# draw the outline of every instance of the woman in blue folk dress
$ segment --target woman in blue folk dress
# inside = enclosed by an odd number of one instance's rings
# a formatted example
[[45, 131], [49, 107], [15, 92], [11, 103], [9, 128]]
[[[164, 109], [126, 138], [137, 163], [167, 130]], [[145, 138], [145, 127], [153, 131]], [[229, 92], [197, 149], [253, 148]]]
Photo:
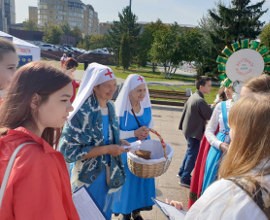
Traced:
[[[148, 129], [153, 127], [151, 104], [147, 87], [143, 77], [135, 74], [130, 74], [126, 80], [120, 93], [115, 103], [116, 110], [116, 114], [120, 119], [120, 138], [126, 140], [130, 143], [138, 140], [149, 139], [149, 133]], [[121, 194], [116, 193], [115, 197], [121, 197], [117, 199], [113, 206], [113, 212], [123, 214], [122, 219], [131, 219], [131, 215], [136, 220], [142, 219], [140, 211], [152, 209], [153, 202], [151, 198], [155, 196], [155, 183], [154, 178], [141, 178], [131, 173], [127, 164], [127, 153], [123, 153], [122, 158], [126, 174], [126, 181], [122, 188]]]
[[95, 63], [91, 63], [87, 69], [75, 100], [73, 101], [74, 110], [69, 116], [68, 120], [64, 128], [60, 143], [60, 150], [64, 155], [66, 162], [71, 163], [70, 169], [72, 192], [76, 191], [80, 187], [85, 186], [87, 190], [107, 219], [111, 219], [113, 199], [114, 192], [118, 191], [124, 183], [125, 179], [125, 173], [120, 154], [127, 151], [120, 146], [119, 127], [118, 121], [115, 115], [114, 106], [110, 100], [116, 89], [116, 80], [111, 68]]

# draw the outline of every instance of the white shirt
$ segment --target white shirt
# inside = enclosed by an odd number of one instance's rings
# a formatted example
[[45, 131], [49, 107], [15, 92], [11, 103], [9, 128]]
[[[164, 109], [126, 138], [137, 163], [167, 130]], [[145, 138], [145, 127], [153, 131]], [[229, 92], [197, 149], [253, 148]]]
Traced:
[[[252, 200], [248, 194], [230, 180], [222, 179], [215, 182], [208, 187], [204, 193], [193, 205], [187, 213], [184, 220], [267, 220], [266, 216], [256, 203]], [[253, 176], [253, 175], [261, 171], [261, 169], [269, 170], [270, 164], [269, 160], [265, 159], [255, 168], [249, 174]], [[270, 175], [265, 175], [267, 176], [257, 177], [258, 181], [270, 192]]]
[[[218, 103], [215, 108], [209, 122], [208, 123], [206, 127], [205, 134], [205, 136], [210, 145], [216, 147], [218, 150], [219, 148], [219, 147], [222, 142], [223, 141], [218, 140], [215, 134], [215, 132], [219, 124], [219, 130], [225, 130], [222, 113], [221, 103]], [[227, 116], [232, 106], [232, 101], [231, 99], [226, 101], [226, 104]], [[225, 139], [225, 142], [229, 142], [229, 135], [227, 139]]]
[[[195, 202], [186, 215], [185, 220], [248, 220], [267, 220], [267, 218], [255, 202], [251, 199], [249, 195], [231, 181], [229, 180], [222, 179], [215, 182], [207, 188], [203, 195]], [[270, 175], [263, 177], [265, 183], [266, 182], [270, 183]], [[264, 186], [269, 190], [270, 190], [269, 184]]]

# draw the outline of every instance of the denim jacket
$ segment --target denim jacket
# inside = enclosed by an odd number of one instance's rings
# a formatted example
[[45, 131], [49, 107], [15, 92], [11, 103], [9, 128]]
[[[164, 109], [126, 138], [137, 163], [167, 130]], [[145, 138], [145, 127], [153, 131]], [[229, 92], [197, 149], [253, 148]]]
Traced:
[[[60, 150], [64, 156], [66, 162], [71, 163], [75, 161], [72, 174], [75, 174], [75, 178], [71, 178], [72, 191], [76, 190], [81, 185], [76, 183], [78, 180], [86, 185], [90, 185], [99, 175], [105, 168], [108, 163], [106, 159], [106, 155], [103, 155], [83, 160], [82, 159], [90, 150], [96, 146], [102, 146], [106, 145], [102, 131], [103, 128], [101, 110], [97, 99], [94, 93], [89, 97], [70, 121], [66, 122], [60, 141]], [[121, 156], [115, 156], [117, 157], [110, 156], [110, 162], [111, 174], [110, 181], [113, 186], [116, 182], [115, 187], [116, 189], [120, 179], [120, 183], [124, 183], [125, 178], [125, 174], [121, 158]], [[113, 137], [110, 140], [109, 144], [120, 144], [119, 131], [119, 123], [116, 117], [113, 104], [110, 100], [107, 104], [109, 116], [109, 121], [111, 128]]]

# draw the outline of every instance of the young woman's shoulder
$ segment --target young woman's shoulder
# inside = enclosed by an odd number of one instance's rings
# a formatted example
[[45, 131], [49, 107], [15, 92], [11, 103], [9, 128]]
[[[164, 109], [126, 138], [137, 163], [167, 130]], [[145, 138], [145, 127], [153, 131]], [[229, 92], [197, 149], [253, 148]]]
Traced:
[[46, 154], [45, 153], [44, 146], [41, 145], [37, 143], [30, 141], [6, 141], [5, 138], [1, 138], [0, 141], [0, 157], [4, 159], [5, 161], [9, 161], [10, 158], [12, 154], [16, 149], [19, 146], [24, 143], [30, 143], [21, 148], [21, 149], [17, 154], [16, 159], [16, 163], [18, 163], [22, 160], [26, 162], [28, 162], [28, 158], [31, 159], [31, 163], [37, 162], [42, 163], [42, 156]]
[[188, 213], [185, 219], [230, 219], [234, 220], [239, 219], [267, 219], [263, 213], [260, 209], [244, 191], [237, 186], [230, 180], [221, 179], [217, 181], [210, 185], [201, 197], [196, 202], [191, 208]]

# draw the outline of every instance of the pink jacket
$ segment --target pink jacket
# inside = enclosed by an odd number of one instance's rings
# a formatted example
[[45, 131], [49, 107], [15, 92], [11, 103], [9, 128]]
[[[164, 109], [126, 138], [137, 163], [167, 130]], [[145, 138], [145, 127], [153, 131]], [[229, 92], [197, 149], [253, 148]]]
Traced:
[[2, 207], [0, 211], [0, 220], [30, 220], [34, 219], [45, 220], [62, 220], [66, 219], [79, 220], [79, 217], [73, 203], [69, 177], [63, 156], [60, 152], [56, 151], [45, 141], [28, 130], [22, 127], [20, 127], [14, 130], [9, 130], [7, 135], [1, 138], [0, 139], [0, 184], [2, 184], [3, 177], [9, 160], [16, 147], [25, 142], [36, 142], [37, 144], [28, 145], [21, 149], [15, 160], [7, 186], [3, 200]]

